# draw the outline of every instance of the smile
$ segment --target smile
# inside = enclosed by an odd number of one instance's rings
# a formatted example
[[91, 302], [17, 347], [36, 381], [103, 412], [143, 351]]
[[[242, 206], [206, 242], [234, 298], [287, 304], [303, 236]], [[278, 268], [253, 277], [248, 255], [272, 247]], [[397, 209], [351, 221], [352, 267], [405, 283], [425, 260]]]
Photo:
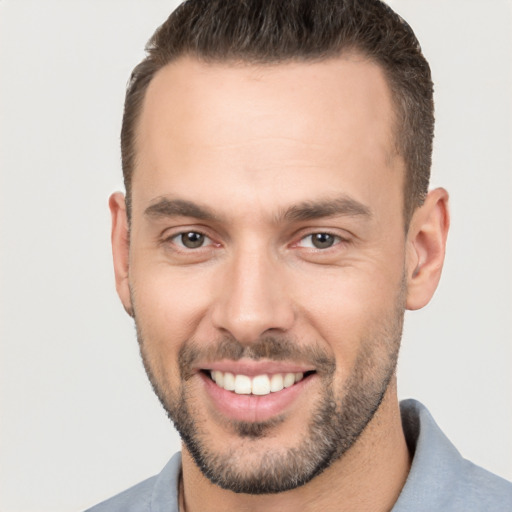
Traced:
[[255, 395], [262, 396], [278, 392], [290, 387], [304, 379], [305, 375], [303, 372], [276, 373], [271, 375], [265, 374], [257, 375], [252, 377], [242, 374], [236, 374], [229, 372], [224, 372], [217, 370], [213, 370], [210, 373], [211, 380], [219, 387], [227, 391], [231, 391], [240, 395]]
[[245, 360], [233, 361], [225, 360], [206, 364], [197, 368], [196, 373], [203, 385], [207, 402], [215, 413], [232, 420], [247, 422], [257, 422], [266, 421], [279, 416], [292, 409], [295, 404], [301, 403], [305, 396], [309, 396], [318, 377], [316, 369], [308, 364], [277, 361], [257, 361]]

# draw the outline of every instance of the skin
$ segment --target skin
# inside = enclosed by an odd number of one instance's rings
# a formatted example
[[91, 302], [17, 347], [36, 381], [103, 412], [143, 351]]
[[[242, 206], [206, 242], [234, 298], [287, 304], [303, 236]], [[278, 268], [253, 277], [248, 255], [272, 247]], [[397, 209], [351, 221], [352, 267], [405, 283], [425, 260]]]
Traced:
[[[396, 308], [420, 309], [431, 299], [440, 278], [449, 222], [446, 190], [433, 189], [404, 230], [403, 205], [404, 163], [396, 152], [393, 137], [394, 115], [390, 92], [381, 68], [356, 55], [312, 63], [291, 63], [263, 66], [234, 63], [204, 63], [184, 57], [160, 70], [148, 88], [138, 130], [137, 165], [133, 180], [130, 238], [123, 194], [117, 193], [109, 198], [113, 221], [112, 238], [117, 290], [126, 310], [135, 315], [145, 341], [145, 357], [156, 379], [171, 393], [182, 385], [178, 365], [179, 349], [192, 340], [206, 349], [227, 335], [248, 346], [269, 334], [286, 336], [304, 347], [316, 343], [335, 360], [334, 383], [338, 391], [354, 372], [358, 355], [367, 348], [388, 359], [389, 351], [382, 340], [369, 345], [385, 320], [397, 317]], [[262, 495], [237, 494], [214, 485], [201, 472], [183, 446], [182, 509], [189, 511], [214, 510], [329, 510], [390, 511], [407, 477], [410, 460], [400, 421], [394, 374], [377, 411], [352, 447], [321, 474], [303, 486], [282, 493]], [[306, 424], [322, 391], [320, 378], [314, 378], [280, 414], [281, 421], [267, 436], [250, 442], [240, 436], [209, 396], [199, 374], [193, 374], [187, 384], [199, 425], [207, 430], [210, 450], [220, 453], [234, 447], [241, 468], [258, 462], [265, 452], [299, 446], [304, 438]], [[362, 206], [363, 214], [346, 211], [301, 219], [282, 214], [308, 202], [322, 203], [341, 199]], [[206, 220], [190, 211], [187, 215], [149, 215], [146, 211], [163, 199], [188, 201], [214, 214]], [[208, 235], [207, 244], [195, 252], [180, 246], [179, 232], [197, 231]], [[310, 234], [327, 232], [336, 236], [333, 246], [323, 251], [312, 247]], [[261, 413], [256, 406], [254, 420]]]

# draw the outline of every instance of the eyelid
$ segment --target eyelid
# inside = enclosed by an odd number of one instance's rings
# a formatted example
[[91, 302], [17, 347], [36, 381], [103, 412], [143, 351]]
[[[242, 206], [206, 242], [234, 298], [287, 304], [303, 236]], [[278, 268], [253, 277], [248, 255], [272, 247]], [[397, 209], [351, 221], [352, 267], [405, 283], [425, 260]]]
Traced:
[[[333, 234], [325, 231], [319, 231], [310, 233], [302, 237], [294, 244], [298, 247], [320, 251], [326, 251], [338, 245], [344, 241], [343, 238], [338, 235]], [[334, 240], [332, 245], [328, 247], [324, 248], [314, 247], [312, 237], [318, 234], [323, 234], [331, 236]], [[311, 239], [311, 245], [306, 246], [301, 244], [307, 239]]]
[[[194, 226], [180, 226], [167, 229], [160, 235], [160, 243], [163, 245], [173, 244], [178, 250], [185, 251], [197, 251], [208, 248], [212, 246], [220, 246], [221, 244], [215, 241], [213, 236], [209, 232], [209, 230], [202, 227]], [[178, 238], [187, 233], [196, 233], [202, 235], [208, 243], [194, 249], [184, 246]]]
[[[312, 247], [308, 248], [324, 252], [340, 244], [349, 243], [351, 236], [350, 234], [345, 232], [341, 233], [338, 229], [320, 228], [314, 228], [312, 229], [302, 230], [294, 237], [295, 241], [291, 244], [293, 248], [294, 247], [301, 247], [300, 243], [304, 240], [317, 234], [324, 234], [332, 236], [335, 240], [332, 246], [326, 249], [320, 249]], [[308, 249], [307, 247], [304, 248]]]
[[[183, 232], [178, 233], [169, 238], [173, 243], [177, 245], [181, 248], [185, 250], [195, 250], [204, 248], [214, 244], [210, 237], [198, 231], [187, 230]], [[186, 247], [181, 240], [184, 234], [193, 233], [200, 235], [204, 237], [204, 242], [200, 247], [194, 248]]]

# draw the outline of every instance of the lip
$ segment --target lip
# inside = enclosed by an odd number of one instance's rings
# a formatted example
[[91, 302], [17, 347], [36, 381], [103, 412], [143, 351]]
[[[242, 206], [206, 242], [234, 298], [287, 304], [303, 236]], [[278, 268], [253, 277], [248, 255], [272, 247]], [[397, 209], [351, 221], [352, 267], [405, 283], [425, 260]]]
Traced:
[[309, 365], [302, 365], [298, 363], [275, 361], [254, 361], [247, 359], [236, 361], [222, 360], [195, 367], [197, 371], [202, 370], [206, 370], [226, 372], [230, 372], [234, 374], [239, 374], [246, 375], [250, 377], [254, 377], [258, 375], [267, 374], [269, 375], [279, 373], [295, 373], [300, 372], [305, 373], [316, 369]]
[[[290, 409], [316, 378], [316, 374], [311, 374], [292, 386], [277, 392], [262, 396], [252, 395], [240, 395], [217, 386], [203, 371], [197, 373], [202, 382], [207, 396], [216, 411], [226, 418], [237, 421], [250, 422], [264, 422], [283, 414]], [[257, 372], [248, 371], [252, 368], [245, 368], [245, 372], [240, 369], [234, 372], [250, 376], [260, 375], [264, 373], [281, 373], [281, 368], [290, 368], [290, 372], [303, 370], [299, 367], [295, 370], [296, 366], [278, 364], [280, 371], [272, 371], [272, 365], [264, 371], [263, 365], [259, 364]], [[225, 371], [234, 371], [233, 364], [226, 370], [220, 363], [210, 366], [215, 366], [214, 370]]]

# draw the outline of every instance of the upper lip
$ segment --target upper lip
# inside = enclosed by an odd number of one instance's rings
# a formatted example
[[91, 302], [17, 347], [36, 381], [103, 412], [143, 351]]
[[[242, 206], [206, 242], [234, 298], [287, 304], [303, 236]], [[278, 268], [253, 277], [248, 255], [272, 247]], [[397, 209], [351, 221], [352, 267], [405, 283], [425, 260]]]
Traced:
[[226, 372], [245, 375], [251, 377], [264, 374], [291, 373], [314, 371], [314, 367], [300, 363], [281, 361], [265, 361], [243, 360], [236, 361], [228, 360], [223, 360], [195, 366], [197, 370], [206, 370]]

